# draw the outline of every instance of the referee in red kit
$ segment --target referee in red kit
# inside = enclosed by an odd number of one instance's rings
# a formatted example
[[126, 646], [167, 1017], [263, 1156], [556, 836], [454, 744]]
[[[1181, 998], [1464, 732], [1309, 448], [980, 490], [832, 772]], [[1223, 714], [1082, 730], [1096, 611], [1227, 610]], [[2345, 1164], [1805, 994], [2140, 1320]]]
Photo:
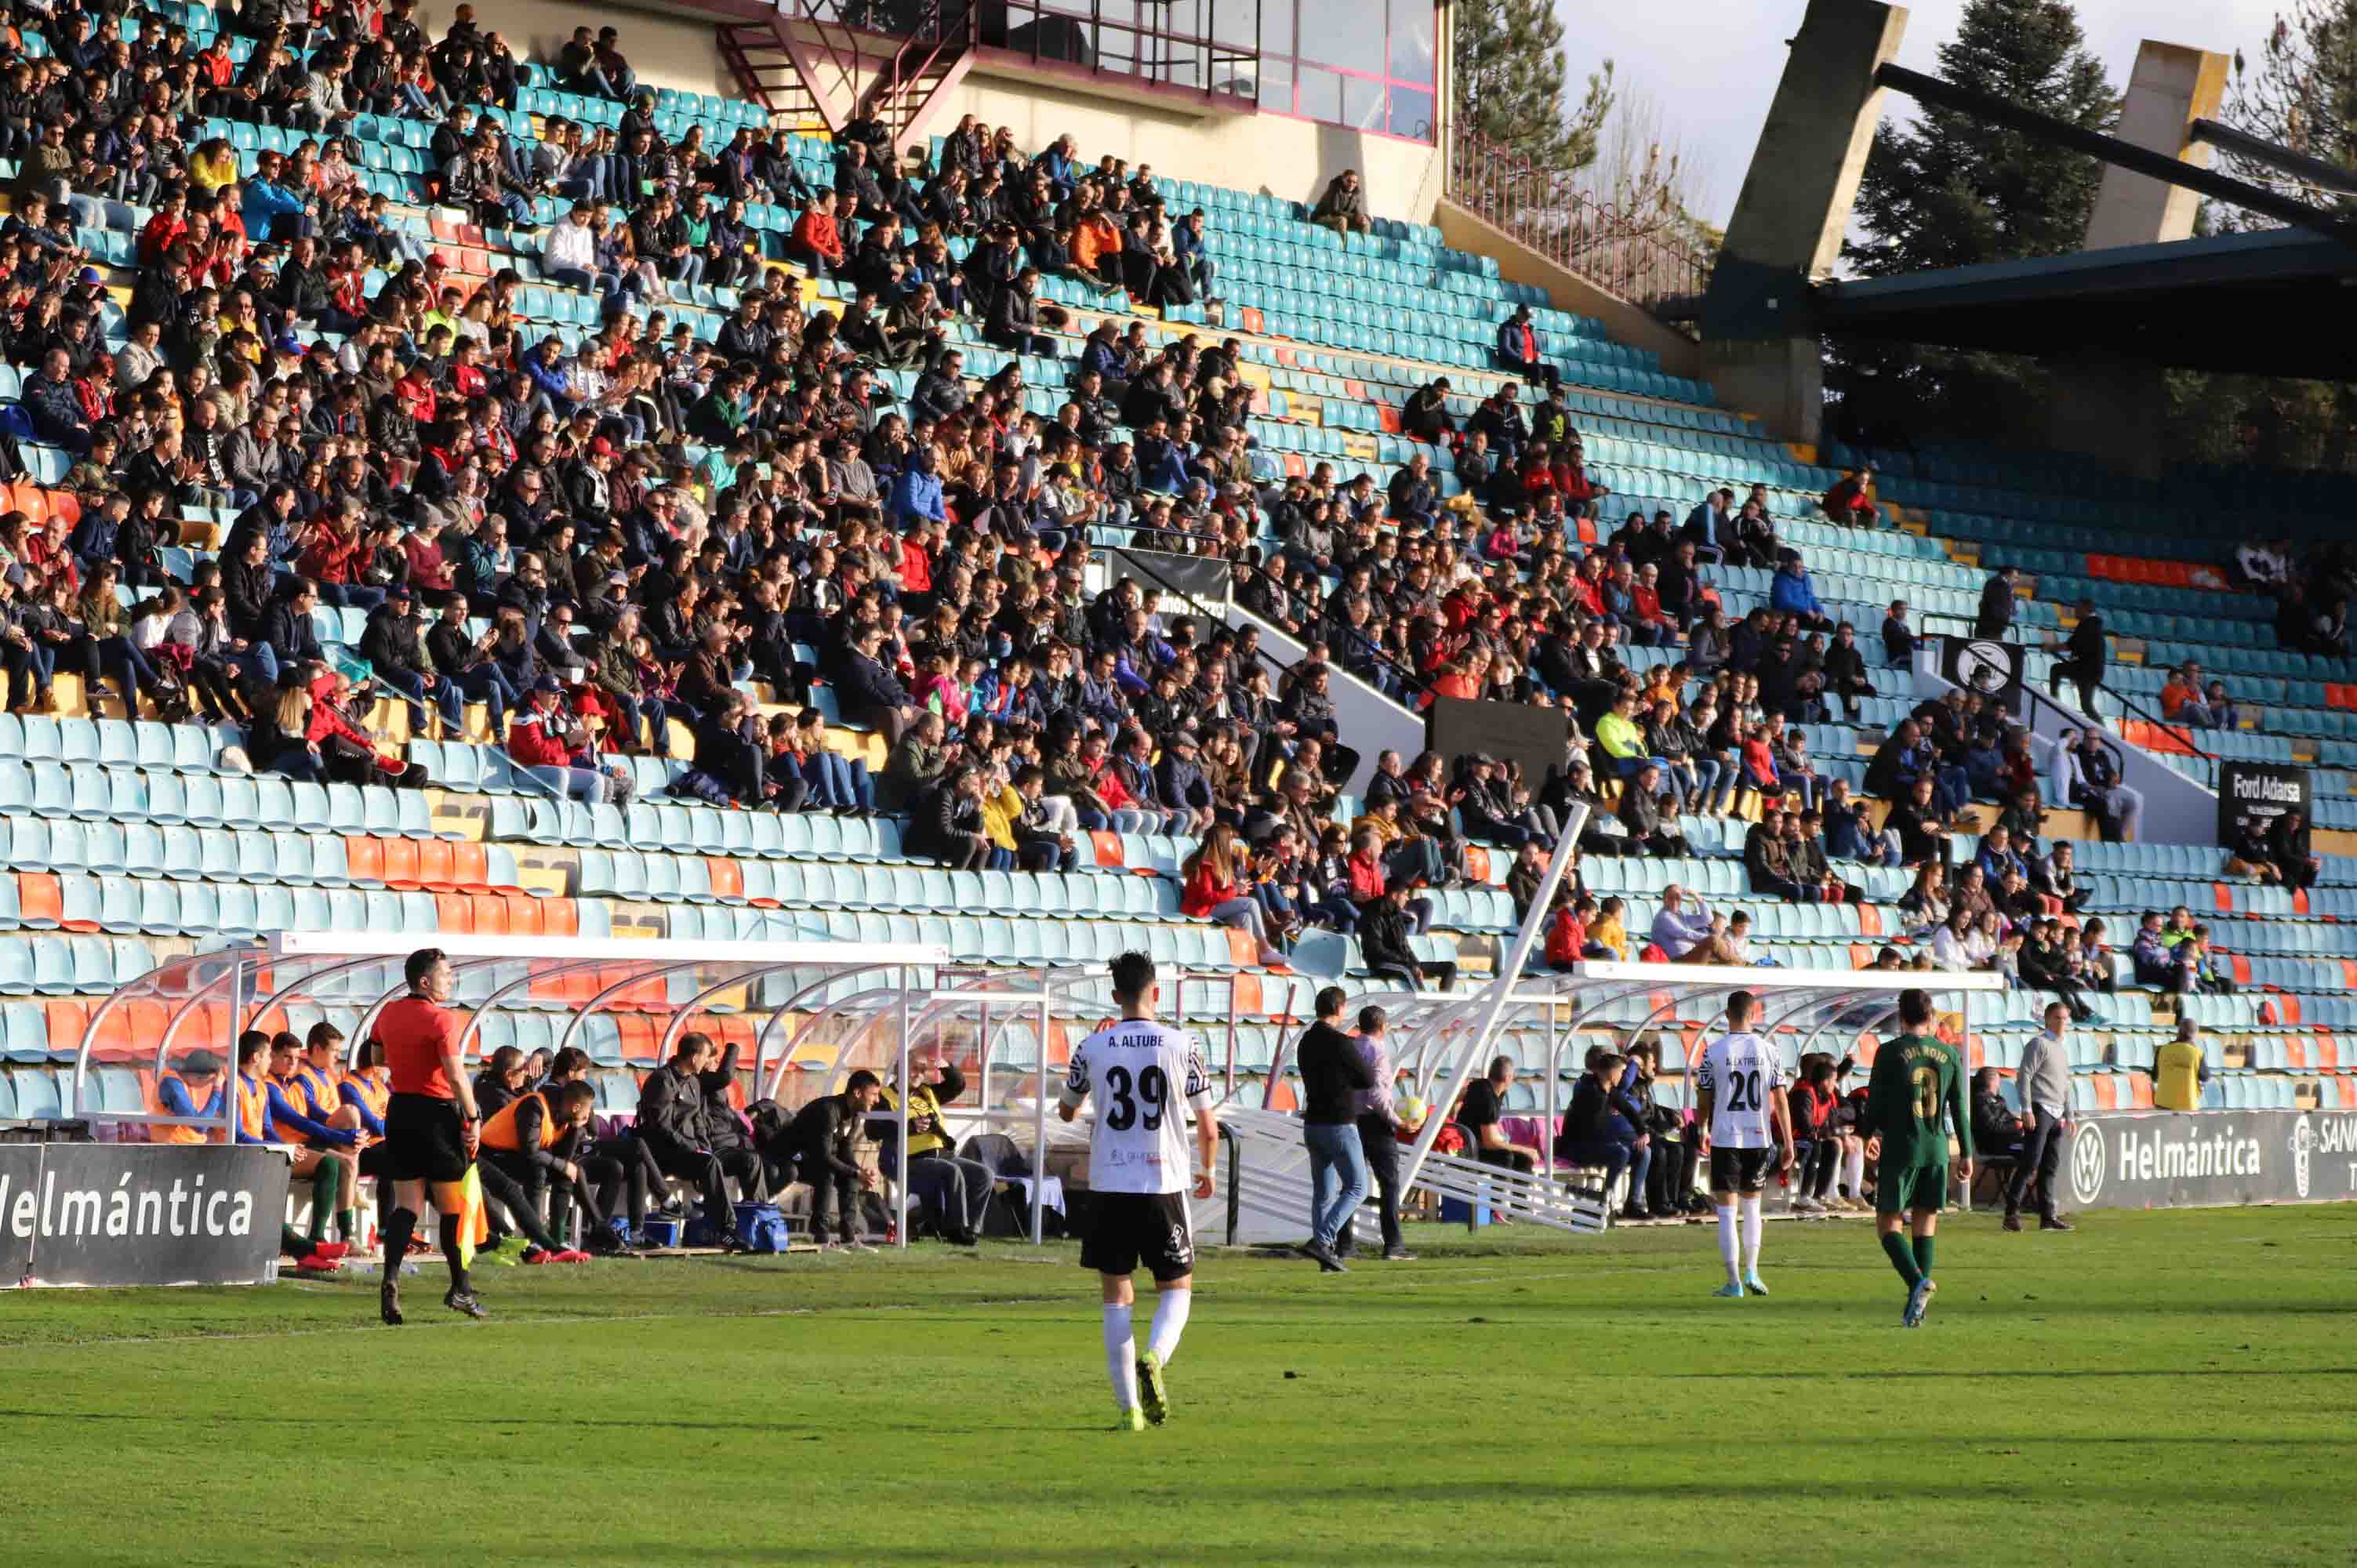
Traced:
[[462, 1256], [463, 1184], [478, 1152], [480, 1118], [459, 1058], [461, 1022], [446, 1005], [454, 987], [453, 967], [438, 947], [412, 952], [404, 964], [409, 994], [383, 1008], [374, 1026], [390, 1074], [382, 1177], [394, 1181], [394, 1202], [382, 1239], [382, 1319], [390, 1326], [402, 1324], [398, 1277], [428, 1188], [439, 1217], [439, 1240], [452, 1279], [444, 1305], [463, 1315], [480, 1319], [489, 1314], [475, 1296]]

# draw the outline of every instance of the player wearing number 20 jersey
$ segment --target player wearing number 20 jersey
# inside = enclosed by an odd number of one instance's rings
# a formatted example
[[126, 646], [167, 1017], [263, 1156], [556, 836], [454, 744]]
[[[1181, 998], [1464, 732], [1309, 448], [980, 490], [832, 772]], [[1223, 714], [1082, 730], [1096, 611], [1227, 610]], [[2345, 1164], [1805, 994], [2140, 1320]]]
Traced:
[[1772, 1110], [1783, 1092], [1783, 1075], [1778, 1051], [1747, 1030], [1723, 1036], [1706, 1047], [1697, 1072], [1697, 1091], [1710, 1096], [1711, 1185], [1714, 1191], [1760, 1191], [1776, 1144]]
[[1748, 991], [1731, 993], [1727, 1005], [1727, 1033], [1706, 1047], [1695, 1073], [1698, 1114], [1703, 1118], [1710, 1161], [1709, 1185], [1717, 1219], [1719, 1246], [1727, 1281], [1715, 1294], [1726, 1299], [1769, 1294], [1757, 1270], [1762, 1237], [1761, 1195], [1770, 1165], [1790, 1163], [1791, 1132], [1785, 1111], [1781, 1059], [1776, 1048], [1749, 1031], [1759, 1009], [1758, 998]]

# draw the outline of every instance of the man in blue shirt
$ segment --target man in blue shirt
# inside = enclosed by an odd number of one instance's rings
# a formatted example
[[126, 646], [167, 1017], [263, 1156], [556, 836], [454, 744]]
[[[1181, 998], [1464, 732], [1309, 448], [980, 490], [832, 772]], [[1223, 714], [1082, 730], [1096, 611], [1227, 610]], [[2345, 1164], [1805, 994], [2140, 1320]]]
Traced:
[[1799, 617], [1803, 630], [1829, 630], [1833, 624], [1824, 614], [1804, 566], [1797, 554], [1787, 555], [1771, 582], [1770, 605], [1775, 610]]

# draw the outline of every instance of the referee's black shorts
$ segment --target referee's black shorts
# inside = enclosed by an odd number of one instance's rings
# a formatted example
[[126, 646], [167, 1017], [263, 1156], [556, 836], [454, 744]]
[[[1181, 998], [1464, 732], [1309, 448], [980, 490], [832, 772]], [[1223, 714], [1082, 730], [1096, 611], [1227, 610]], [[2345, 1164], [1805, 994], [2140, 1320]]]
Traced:
[[394, 1180], [412, 1180], [434, 1183], [456, 1183], [463, 1180], [470, 1162], [465, 1151], [460, 1117], [457, 1101], [423, 1095], [393, 1093], [385, 1115], [384, 1175]]

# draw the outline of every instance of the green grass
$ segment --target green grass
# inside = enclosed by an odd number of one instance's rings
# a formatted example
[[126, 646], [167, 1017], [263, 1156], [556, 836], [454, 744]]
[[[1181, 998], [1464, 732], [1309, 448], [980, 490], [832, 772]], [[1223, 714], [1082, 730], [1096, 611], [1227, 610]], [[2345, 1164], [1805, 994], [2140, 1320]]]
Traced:
[[1223, 1254], [1205, 1260], [1190, 1328], [1171, 1369], [1173, 1423], [1137, 1436], [1111, 1432], [1093, 1286], [1069, 1249], [1005, 1246], [852, 1260], [698, 1261], [482, 1273], [491, 1323], [460, 1323], [439, 1307], [438, 1266], [414, 1277], [408, 1328], [376, 1328], [371, 1286], [290, 1283], [265, 1290], [0, 1294], [0, 1562], [96, 1563], [2347, 1563], [2357, 1361], [2349, 1307], [2357, 1209], [2302, 1208], [2090, 1216], [2075, 1236], [2001, 1235], [1991, 1218], [1952, 1219], [1942, 1238], [1938, 1304], [1920, 1332], [1896, 1326], [1901, 1290], [1864, 1222], [1771, 1225], [1762, 1268], [1774, 1297], [1722, 1303], [1709, 1230], [1621, 1231], [1602, 1239], [1422, 1230], [1422, 1261], [1321, 1278], [1308, 1263]]

